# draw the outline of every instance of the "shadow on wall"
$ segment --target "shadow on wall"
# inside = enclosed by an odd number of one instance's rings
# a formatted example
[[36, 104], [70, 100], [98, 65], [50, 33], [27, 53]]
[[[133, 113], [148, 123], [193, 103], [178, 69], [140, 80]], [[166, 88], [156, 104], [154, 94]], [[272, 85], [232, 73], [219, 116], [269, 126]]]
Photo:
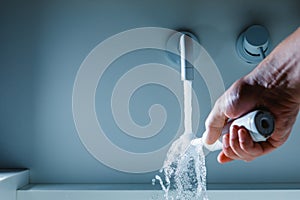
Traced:
[[0, 20], [1, 29], [0, 36], [0, 89], [1, 93], [0, 104], [0, 168], [15, 168], [30, 167], [28, 164], [33, 155], [34, 133], [34, 124], [36, 108], [36, 78], [35, 74], [38, 69], [38, 42], [39, 36], [37, 30], [40, 22], [38, 20], [38, 4], [33, 4], [20, 1], [8, 1], [1, 3], [0, 11], [1, 15]]

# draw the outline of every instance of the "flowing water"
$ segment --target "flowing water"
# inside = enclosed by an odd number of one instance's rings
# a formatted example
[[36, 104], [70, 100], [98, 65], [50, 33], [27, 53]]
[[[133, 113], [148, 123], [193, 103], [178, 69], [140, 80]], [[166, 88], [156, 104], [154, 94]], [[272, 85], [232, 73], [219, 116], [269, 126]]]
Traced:
[[165, 200], [173, 200], [178, 199], [183, 200], [189, 200], [198, 199], [209, 200], [206, 191], [206, 175], [205, 156], [203, 150], [203, 145], [201, 141], [198, 146], [190, 145], [191, 140], [195, 138], [195, 134], [192, 133], [192, 81], [183, 81], [184, 89], [184, 132], [179, 139], [176, 140], [171, 146], [168, 152], [162, 168], [160, 171], [161, 175], [156, 175], [152, 183], [155, 184], [155, 179], [158, 180], [164, 192], [164, 196]]

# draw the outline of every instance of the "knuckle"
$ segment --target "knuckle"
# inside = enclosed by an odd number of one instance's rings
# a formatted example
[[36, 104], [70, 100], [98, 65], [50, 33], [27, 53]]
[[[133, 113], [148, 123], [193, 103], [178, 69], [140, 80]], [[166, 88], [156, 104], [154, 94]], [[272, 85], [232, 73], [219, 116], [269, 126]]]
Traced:
[[240, 147], [239, 143], [235, 140], [237, 139], [231, 138], [230, 139], [230, 147], [233, 149], [239, 149]]
[[226, 147], [228, 148], [223, 148], [223, 151], [226, 156], [230, 158], [235, 158], [236, 156], [230, 147]]
[[251, 145], [247, 142], [245, 141], [240, 141], [240, 146], [242, 150], [246, 152], [250, 152], [252, 149]]

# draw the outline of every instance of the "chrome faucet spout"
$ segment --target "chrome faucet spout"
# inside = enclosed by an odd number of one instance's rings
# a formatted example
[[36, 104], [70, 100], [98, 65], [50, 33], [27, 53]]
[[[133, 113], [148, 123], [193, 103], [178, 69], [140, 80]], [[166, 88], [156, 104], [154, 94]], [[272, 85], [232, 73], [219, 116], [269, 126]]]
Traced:
[[185, 34], [183, 34], [180, 36], [179, 49], [180, 53], [181, 75], [181, 80], [193, 80], [194, 78], [194, 70], [192, 64], [188, 62], [188, 58], [192, 58], [191, 57], [193, 54], [192, 38]]

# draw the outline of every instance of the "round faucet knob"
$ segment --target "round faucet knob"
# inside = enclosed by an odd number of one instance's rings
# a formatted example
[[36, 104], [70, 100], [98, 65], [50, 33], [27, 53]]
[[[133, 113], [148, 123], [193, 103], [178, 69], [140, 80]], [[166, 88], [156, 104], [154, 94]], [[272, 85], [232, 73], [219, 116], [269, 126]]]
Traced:
[[261, 50], [264, 52], [267, 50], [269, 42], [269, 36], [268, 32], [265, 27], [264, 27], [260, 25], [253, 25], [246, 30], [244, 34], [244, 38], [243, 42], [244, 48], [247, 52], [247, 53], [252, 54], [256, 56], [258, 56], [261, 54]]
[[259, 25], [253, 25], [249, 27], [248, 27], [245, 31], [241, 33], [237, 41], [236, 46], [237, 53], [240, 57], [240, 58], [249, 63], [256, 64], [260, 62], [270, 50], [269, 46], [270, 46], [268, 30], [263, 26]]

